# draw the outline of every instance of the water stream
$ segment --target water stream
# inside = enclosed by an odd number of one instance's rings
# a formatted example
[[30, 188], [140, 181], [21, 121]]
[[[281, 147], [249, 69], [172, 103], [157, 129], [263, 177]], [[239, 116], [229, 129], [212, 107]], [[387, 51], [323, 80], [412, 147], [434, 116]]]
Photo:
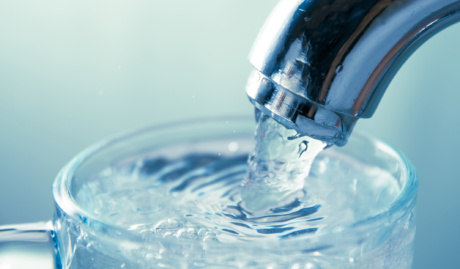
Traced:
[[266, 212], [268, 210], [293, 201], [303, 195], [302, 193], [305, 179], [309, 174], [311, 166], [315, 158], [325, 147], [327, 143], [305, 136], [299, 137], [296, 131], [286, 128], [268, 116], [261, 113], [258, 116], [255, 137], [254, 149], [248, 160], [248, 170], [242, 185], [241, 195], [245, 205], [249, 210]]

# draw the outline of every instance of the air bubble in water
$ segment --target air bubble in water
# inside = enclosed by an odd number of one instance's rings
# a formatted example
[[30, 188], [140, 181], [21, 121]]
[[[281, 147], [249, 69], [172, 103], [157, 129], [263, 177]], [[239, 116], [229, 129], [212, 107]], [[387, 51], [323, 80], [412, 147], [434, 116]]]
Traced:
[[299, 159], [306, 150], [307, 152], [308, 146], [308, 141], [302, 141], [299, 145]]

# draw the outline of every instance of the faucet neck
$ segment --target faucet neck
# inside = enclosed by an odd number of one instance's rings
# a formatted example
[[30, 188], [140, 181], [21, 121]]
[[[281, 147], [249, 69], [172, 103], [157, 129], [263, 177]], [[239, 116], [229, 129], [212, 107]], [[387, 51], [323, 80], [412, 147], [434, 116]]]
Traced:
[[[256, 71], [248, 81], [247, 90], [250, 100], [260, 109], [272, 114], [280, 122], [310, 136], [324, 136], [324, 129], [331, 131], [323, 140], [329, 140], [338, 145], [344, 145], [357, 119], [371, 117], [388, 85], [405, 60], [427, 39], [442, 29], [460, 19], [460, 1], [456, 0], [282, 0], [275, 9], [262, 28], [250, 54], [249, 58]], [[305, 125], [306, 119], [312, 124]], [[310, 130], [313, 125], [318, 126]]]

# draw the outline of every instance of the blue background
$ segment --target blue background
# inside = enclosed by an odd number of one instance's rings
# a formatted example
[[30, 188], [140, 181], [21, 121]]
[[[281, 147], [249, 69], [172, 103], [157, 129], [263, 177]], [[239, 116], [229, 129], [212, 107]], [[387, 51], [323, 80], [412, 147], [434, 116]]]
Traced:
[[[246, 57], [258, 31], [277, 0], [188, 0], [160, 1], [82, 0], [0, 1], [0, 225], [45, 220], [52, 216], [53, 208], [51, 185], [59, 169], [83, 148], [106, 137], [141, 126], [210, 115], [242, 114], [252, 118], [253, 109], [246, 97], [244, 87], [250, 67]], [[359, 121], [357, 128], [382, 139], [397, 147], [411, 159], [418, 171], [420, 182], [418, 205], [415, 268], [455, 268], [457, 264], [458, 241], [460, 237], [459, 167], [460, 97], [460, 67], [460, 25], [454, 25], [430, 40], [409, 59], [390, 86], [377, 112], [372, 119]]]

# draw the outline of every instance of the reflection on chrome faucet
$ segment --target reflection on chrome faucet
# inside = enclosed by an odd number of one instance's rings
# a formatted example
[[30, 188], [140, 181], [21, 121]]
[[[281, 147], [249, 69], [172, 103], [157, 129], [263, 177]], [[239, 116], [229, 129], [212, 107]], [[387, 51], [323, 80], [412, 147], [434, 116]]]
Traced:
[[251, 101], [257, 108], [284, 125], [306, 135], [340, 146], [345, 145], [357, 119], [371, 117], [391, 80], [404, 62], [421, 44], [436, 33], [460, 19], [460, 1], [456, 0], [282, 0], [269, 17], [256, 40], [249, 57], [254, 69], [249, 78], [246, 90]]

